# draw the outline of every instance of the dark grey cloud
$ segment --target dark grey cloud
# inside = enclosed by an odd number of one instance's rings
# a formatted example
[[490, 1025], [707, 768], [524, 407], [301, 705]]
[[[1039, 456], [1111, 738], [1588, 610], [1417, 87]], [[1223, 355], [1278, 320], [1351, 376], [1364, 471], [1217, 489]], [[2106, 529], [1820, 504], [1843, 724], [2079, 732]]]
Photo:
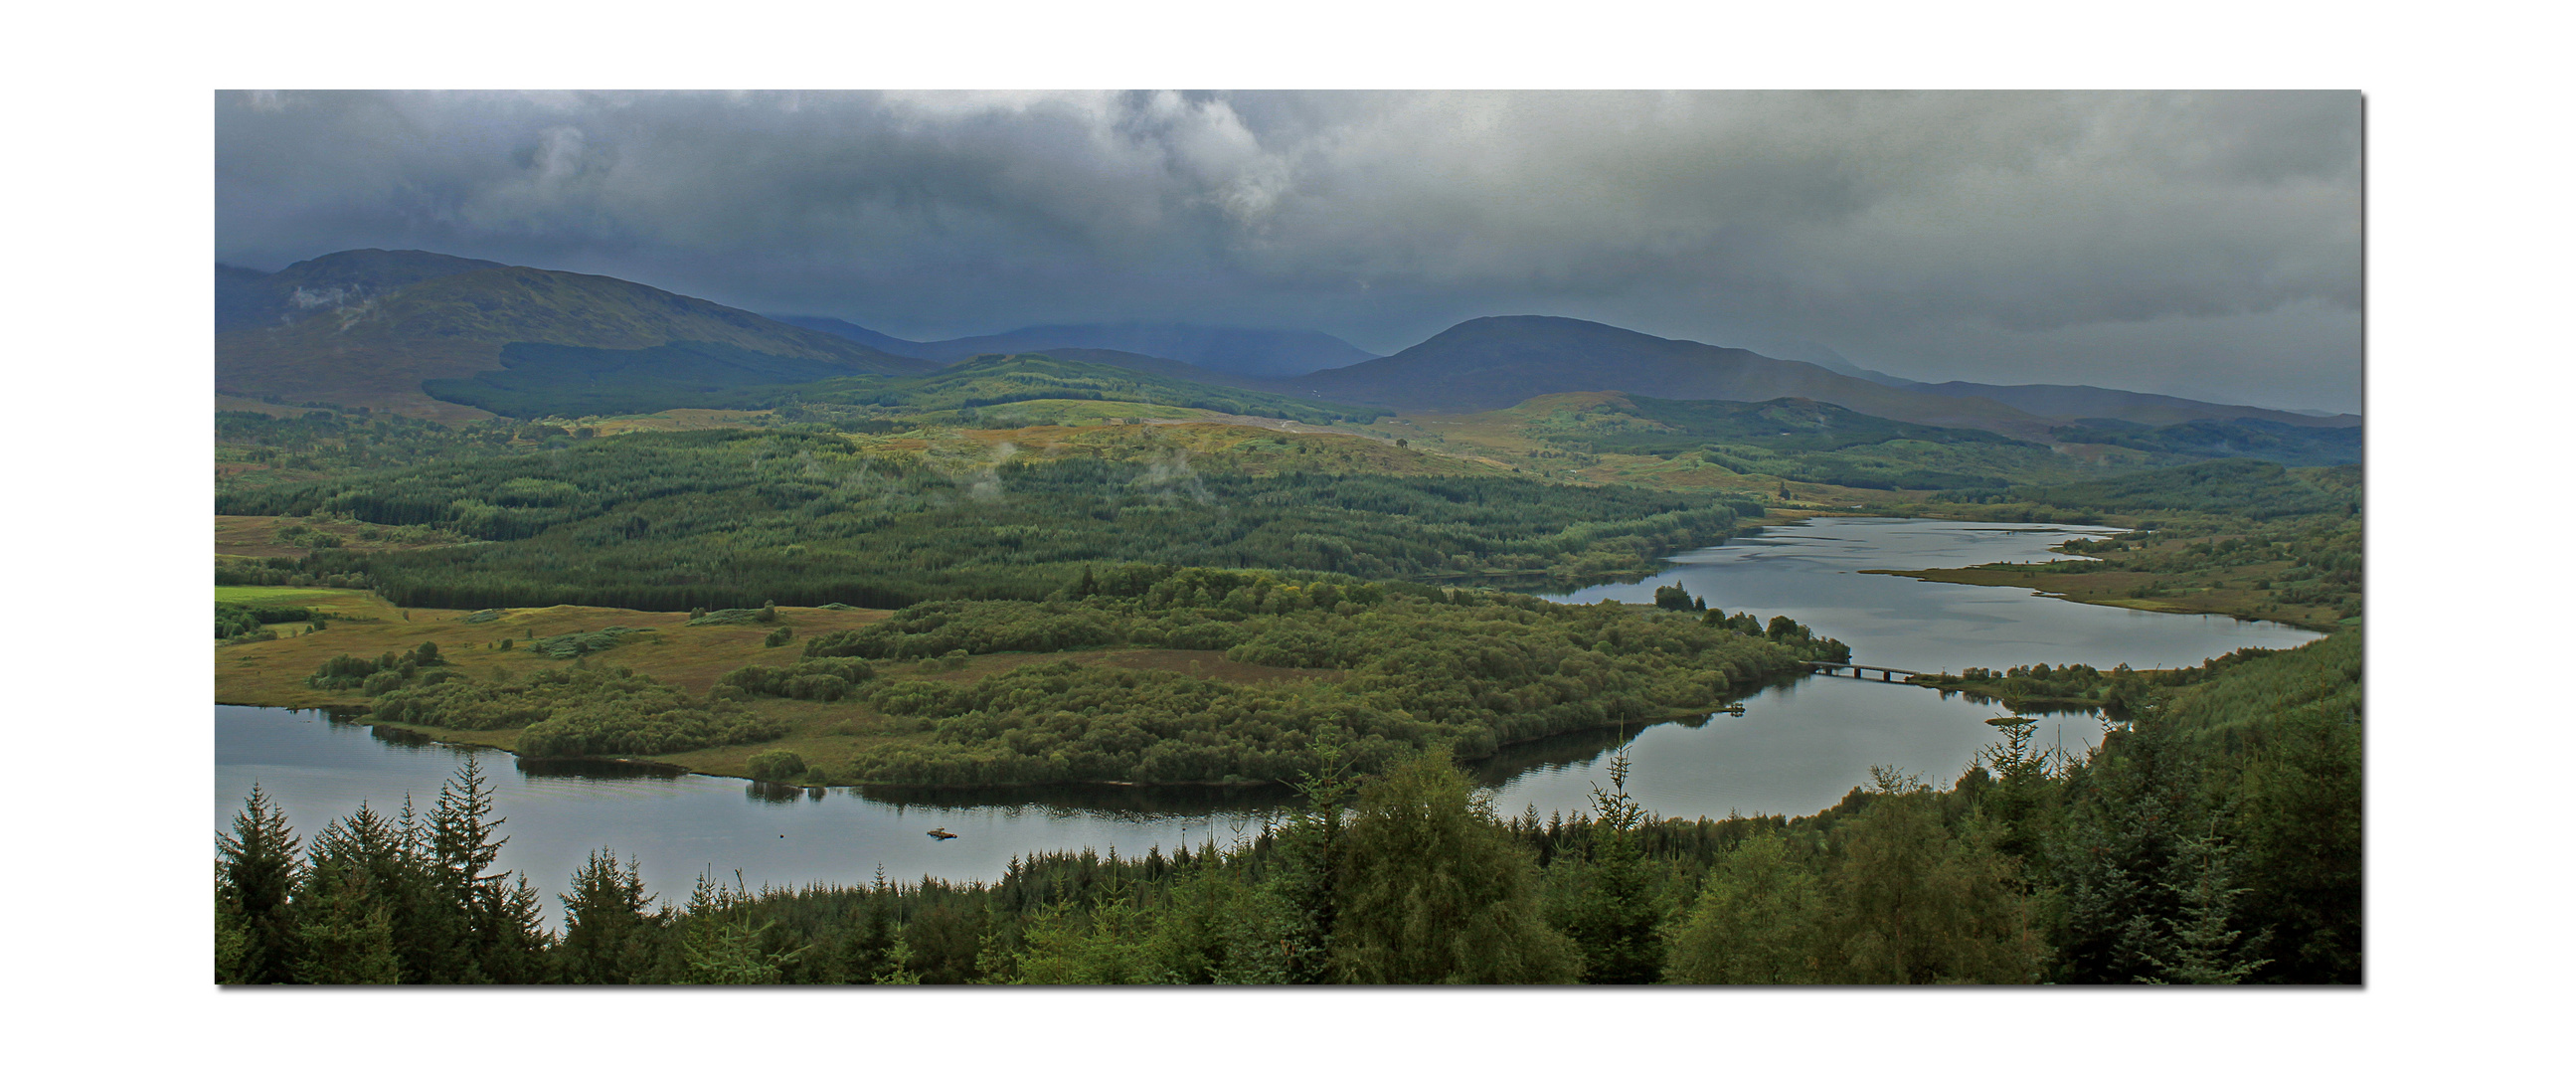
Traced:
[[1322, 329], [1384, 354], [1470, 316], [1528, 312], [1590, 317], [1662, 335], [1779, 349], [1829, 347], [1863, 364], [1922, 379], [2084, 382], [2286, 406], [2356, 408], [2360, 389], [2361, 101], [2355, 93], [750, 93], [295, 93], [222, 95], [218, 101], [218, 258], [263, 267], [354, 246], [409, 247], [618, 276], [750, 308], [828, 314], [914, 338], [985, 333], [1037, 322], [1157, 320]]

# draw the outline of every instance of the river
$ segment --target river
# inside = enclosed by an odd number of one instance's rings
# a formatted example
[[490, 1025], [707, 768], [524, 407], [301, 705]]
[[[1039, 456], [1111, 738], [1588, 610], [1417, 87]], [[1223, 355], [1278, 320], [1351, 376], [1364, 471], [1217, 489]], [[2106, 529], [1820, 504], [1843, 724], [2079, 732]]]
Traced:
[[[519, 764], [510, 754], [430, 744], [305, 712], [216, 705], [216, 825], [225, 826], [255, 781], [306, 835], [365, 801], [390, 814], [408, 793], [423, 810], [469, 752], [490, 774], [507, 841], [498, 862], [555, 892], [589, 852], [604, 845], [640, 862], [651, 891], [680, 899], [703, 870], [753, 886], [868, 882], [881, 866], [889, 879], [996, 879], [1015, 854], [1082, 847], [1122, 853], [1250, 838], [1284, 801], [1261, 793], [1052, 791], [888, 796], [845, 789], [781, 794], [741, 780], [594, 766]], [[1855, 662], [1929, 671], [2048, 662], [2173, 668], [2246, 646], [2293, 647], [2319, 635], [2276, 624], [2075, 604], [2014, 588], [1961, 586], [1858, 572], [2063, 559], [2048, 546], [2103, 528], [1822, 517], [1673, 557], [1671, 569], [1640, 583], [1594, 587], [1551, 599], [1649, 602], [1655, 587], [1679, 583], [1717, 608], [1790, 617], [1852, 645]], [[1658, 725], [1628, 734], [1632, 794], [1658, 815], [1807, 814], [1833, 804], [1882, 764], [1946, 784], [1996, 735], [1984, 721], [2003, 710], [1919, 688], [1850, 679], [1811, 679], [1778, 685], [1745, 700], [1745, 714]], [[1570, 813], [1585, 808], [1622, 733], [1604, 732], [1521, 746], [1477, 769], [1502, 812]], [[2041, 717], [2036, 740], [2081, 754], [2101, 733], [2092, 715]], [[952, 841], [926, 837], [935, 826], [958, 834]]]

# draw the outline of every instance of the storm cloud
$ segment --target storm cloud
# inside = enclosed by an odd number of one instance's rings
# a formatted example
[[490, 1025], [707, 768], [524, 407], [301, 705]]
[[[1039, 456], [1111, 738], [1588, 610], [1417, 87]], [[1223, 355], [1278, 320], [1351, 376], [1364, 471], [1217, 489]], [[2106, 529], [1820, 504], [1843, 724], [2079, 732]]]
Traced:
[[908, 338], [946, 338], [1042, 323], [1148, 321], [1320, 329], [1386, 354], [1475, 315], [1551, 313], [1803, 359], [1831, 355], [1913, 379], [2085, 383], [2277, 406], [2358, 410], [2361, 376], [2361, 98], [2355, 93], [313, 93], [218, 95], [217, 259], [267, 269], [345, 247], [411, 248], [620, 277], [760, 311], [829, 314]]

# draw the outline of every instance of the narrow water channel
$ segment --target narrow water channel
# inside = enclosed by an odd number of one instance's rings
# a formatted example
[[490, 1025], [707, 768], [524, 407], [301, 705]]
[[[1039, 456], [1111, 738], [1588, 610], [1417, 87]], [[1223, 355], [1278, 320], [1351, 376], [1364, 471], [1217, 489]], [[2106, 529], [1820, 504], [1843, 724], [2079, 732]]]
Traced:
[[[1252, 837], [1285, 800], [1267, 793], [1066, 791], [892, 796], [841, 789], [783, 794], [733, 778], [520, 764], [511, 755], [408, 741], [312, 712], [216, 705], [216, 826], [226, 825], [255, 781], [306, 836], [365, 801], [390, 815], [408, 794], [423, 809], [471, 751], [493, 780], [506, 843], [498, 863], [555, 892], [589, 852], [604, 845], [640, 862], [651, 891], [680, 899], [702, 871], [754, 887], [869, 882], [881, 867], [888, 878], [996, 879], [1017, 854], [1084, 847], [1124, 854]], [[2172, 668], [2246, 646], [2293, 647], [2318, 635], [2279, 625], [2081, 605], [2010, 588], [1949, 585], [1860, 572], [2058, 558], [2048, 547], [2098, 528], [1875, 519], [1818, 519], [1675, 557], [1671, 570], [1636, 584], [1593, 587], [1552, 599], [1648, 601], [1657, 586], [1680, 584], [1717, 608], [1791, 617], [1851, 644], [1856, 662], [1928, 671], [2047, 662]], [[1582, 811], [1619, 741], [1629, 741], [1632, 793], [1658, 815], [1807, 814], [1835, 803], [1881, 764], [1946, 784], [1996, 735], [1984, 721], [2003, 710], [1923, 689], [1854, 679], [1811, 679], [1778, 685], [1746, 700], [1746, 714], [1531, 743], [1486, 763], [1477, 772], [1504, 813]], [[2041, 718], [2037, 741], [2079, 754], [2099, 738], [2098, 720], [2081, 714]], [[953, 841], [927, 838], [934, 826], [959, 834]]]

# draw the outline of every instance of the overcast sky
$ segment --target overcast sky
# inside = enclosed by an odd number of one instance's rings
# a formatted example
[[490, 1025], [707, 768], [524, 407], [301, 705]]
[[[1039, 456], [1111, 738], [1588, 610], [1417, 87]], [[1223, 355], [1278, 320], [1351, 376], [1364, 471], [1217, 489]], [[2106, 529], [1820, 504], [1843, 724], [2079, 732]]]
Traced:
[[2359, 410], [2361, 382], [2361, 98], [2352, 92], [1788, 94], [1471, 93], [536, 94], [287, 92], [218, 95], [217, 259], [264, 269], [348, 247], [413, 248], [620, 277], [757, 311], [831, 315], [910, 339], [944, 338], [1046, 323], [1152, 320], [1323, 330], [1383, 355], [1477, 315], [1549, 313], [1799, 358], [1825, 347], [1859, 364], [1914, 379], [2093, 384], [2272, 406]]

